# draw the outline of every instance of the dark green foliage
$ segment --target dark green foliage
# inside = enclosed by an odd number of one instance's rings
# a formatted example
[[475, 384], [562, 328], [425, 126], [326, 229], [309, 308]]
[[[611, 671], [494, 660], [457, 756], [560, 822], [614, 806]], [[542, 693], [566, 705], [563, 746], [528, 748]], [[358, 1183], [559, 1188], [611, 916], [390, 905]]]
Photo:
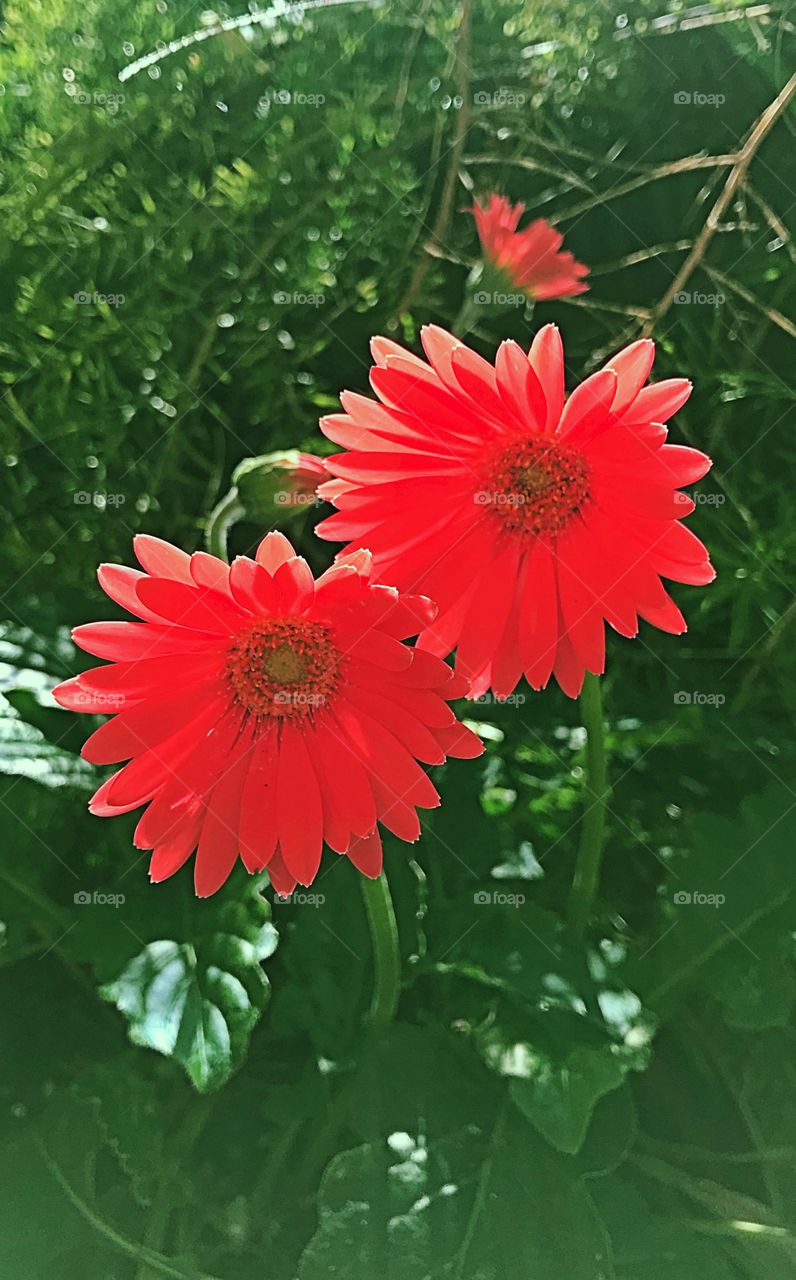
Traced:
[[[188, 1], [19, 0], [3, 6], [0, 221], [0, 536], [6, 573], [0, 621], [0, 1275], [27, 1280], [659, 1280], [785, 1280], [796, 1275], [796, 1078], [793, 1029], [796, 647], [793, 643], [794, 484], [794, 115], [788, 110], [762, 141], [684, 290], [691, 298], [657, 310], [725, 185], [745, 135], [784, 86], [794, 62], [792, 17], [779, 6], [668, 6], [657, 3], [474, 4], [469, 48], [453, 0], [343, 5], [233, 28], [193, 42], [122, 82], [117, 73], [135, 58], [238, 12], [225, 3], [213, 15]], [[85, 812], [98, 775], [77, 754], [90, 724], [56, 709], [47, 690], [79, 665], [67, 627], [109, 613], [93, 579], [99, 561], [131, 561], [131, 535], [143, 529], [192, 550], [244, 459], [286, 449], [328, 450], [315, 425], [343, 388], [366, 389], [369, 336], [382, 331], [415, 346], [420, 325], [456, 316], [477, 245], [466, 205], [495, 188], [558, 221], [574, 253], [594, 268], [585, 299], [480, 316], [472, 340], [485, 353], [551, 319], [562, 326], [572, 382], [650, 325], [659, 344], [656, 376], [690, 375], [696, 391], [671, 433], [714, 456], [690, 524], [711, 548], [719, 576], [709, 590], [674, 589], [690, 623], [681, 639], [644, 629], [635, 643], [611, 636], [605, 694], [611, 799], [600, 896], [586, 938], [575, 941], [564, 923], [582, 808], [584, 741], [577, 707], [555, 690], [461, 708], [485, 736], [486, 757], [434, 770], [443, 799], [416, 848], [390, 843], [386, 863], [398, 915], [404, 982], [397, 1024], [376, 1040], [364, 1022], [372, 985], [371, 946], [354, 868], [328, 852], [310, 900], [269, 907], [270, 889], [239, 870], [212, 900], [195, 900], [188, 870], [154, 888], [131, 838], [136, 815], [101, 823]], [[267, 530], [244, 468], [248, 518], [233, 529], [232, 551], [248, 550]], [[288, 530], [317, 569], [333, 552], [313, 537], [311, 507]], [[448, 170], [454, 161], [450, 217], [438, 220]], [[451, 150], [461, 111], [470, 118], [461, 155]]]

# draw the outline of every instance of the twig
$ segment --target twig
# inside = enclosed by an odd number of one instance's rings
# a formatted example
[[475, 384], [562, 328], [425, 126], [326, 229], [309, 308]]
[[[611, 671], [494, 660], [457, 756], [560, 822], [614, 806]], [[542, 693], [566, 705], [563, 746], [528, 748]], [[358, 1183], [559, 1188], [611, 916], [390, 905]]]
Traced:
[[687, 172], [733, 166], [737, 157], [733, 155], [723, 155], [713, 156], [695, 155], [661, 165], [615, 186], [604, 192], [596, 194], [589, 199], [557, 213], [551, 221], [557, 222], [581, 215], [597, 205], [602, 204], [610, 198], [615, 199], [661, 179]]
[[76, 1210], [97, 1232], [123, 1252], [133, 1258], [146, 1261], [150, 1267], [171, 1280], [216, 1280], [216, 1278], [200, 1272], [189, 1273], [175, 1266], [166, 1258], [127, 1238], [97, 1215], [75, 1190], [64, 1175], [60, 1167], [51, 1156], [42, 1142], [38, 1140], [36, 1144], [46, 1166]]
[[773, 101], [761, 115], [751, 129], [739, 152], [725, 184], [697, 238], [691, 251], [658, 305], [645, 332], [650, 333], [657, 322], [669, 311], [677, 294], [681, 292], [695, 269], [701, 262], [726, 212], [738, 190], [743, 186], [752, 160], [763, 141], [787, 107], [796, 92], [796, 72]]
[[770, 227], [783, 242], [792, 262], [796, 263], [796, 250], [793, 245], [789, 231], [776, 213], [750, 183], [746, 188], [749, 198], [755, 203], [762, 213]]
[[[452, 209], [457, 177], [471, 116], [470, 105], [470, 73], [469, 62], [472, 0], [462, 0], [461, 15], [454, 48], [457, 71], [456, 80], [457, 94], [462, 100], [457, 116], [450, 153], [450, 160], [446, 174], [442, 195], [431, 235], [431, 244], [444, 244]], [[404, 295], [397, 309], [397, 317], [408, 311], [422, 287], [431, 264], [431, 257], [426, 250], [415, 268]]]
[[791, 337], [796, 338], [796, 326], [779, 311], [766, 305], [753, 293], [740, 283], [725, 275], [721, 271], [706, 265], [704, 269], [707, 275], [718, 284], [739, 296], [766, 316], [770, 322], [780, 328]]

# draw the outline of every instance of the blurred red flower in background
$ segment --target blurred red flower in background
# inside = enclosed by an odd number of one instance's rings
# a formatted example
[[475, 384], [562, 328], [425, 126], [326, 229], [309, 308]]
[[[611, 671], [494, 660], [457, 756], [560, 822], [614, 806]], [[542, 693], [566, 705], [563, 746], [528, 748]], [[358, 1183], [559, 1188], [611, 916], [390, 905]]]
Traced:
[[381, 403], [347, 391], [341, 398], [346, 413], [323, 418], [323, 433], [346, 450], [325, 460], [334, 477], [319, 492], [340, 509], [316, 528], [321, 537], [348, 542], [348, 552], [367, 545], [379, 575], [402, 590], [418, 590], [436, 600], [440, 612], [421, 632], [417, 646], [442, 657], [456, 648], [456, 668], [472, 685], [472, 697], [492, 688], [500, 698], [511, 693], [523, 673], [534, 688], [544, 687], [553, 673], [567, 695], [578, 696], [586, 670], [602, 673], [605, 659], [604, 621], [626, 637], [637, 634], [639, 616], [664, 631], [684, 632], [685, 620], [659, 579], [704, 585], [714, 577], [704, 545], [679, 521], [695, 508], [691, 499], [677, 490], [708, 472], [710, 459], [694, 449], [665, 444], [665, 421], [687, 400], [692, 385], [682, 378], [643, 387], [654, 359], [654, 343], [643, 339], [627, 347], [565, 397], [563, 347], [556, 327], [548, 324], [536, 336], [528, 355], [513, 341], [501, 343], [494, 367], [446, 331], [430, 325], [421, 334], [429, 364], [385, 338], [374, 338], [371, 384]]
[[406, 841], [421, 833], [416, 809], [437, 806], [438, 793], [417, 761], [439, 764], [448, 756], [480, 755], [479, 738], [457, 722], [446, 701], [464, 694], [467, 685], [440, 659], [400, 643], [431, 623], [436, 608], [423, 597], [401, 594], [372, 580], [370, 556], [362, 552], [341, 558], [317, 580], [283, 534], [271, 533], [260, 543], [255, 560], [239, 556], [231, 566], [203, 552], [190, 556], [158, 538], [138, 536], [134, 547], [144, 572], [121, 566], [102, 565], [98, 578], [106, 593], [141, 622], [97, 622], [76, 628], [73, 639], [86, 651], [112, 662], [65, 681], [53, 692], [61, 706], [83, 712], [117, 713], [85, 742], [83, 756], [97, 765], [130, 761], [99, 788], [89, 806], [96, 815], [110, 816], [148, 805], [135, 830], [135, 845], [153, 850], [149, 876], [158, 882], [175, 873], [196, 849], [195, 886], [200, 897], [214, 893], [228, 877], [239, 855], [250, 873], [266, 868], [276, 891], [285, 894], [316, 877], [324, 841], [373, 879], [381, 871], [382, 853], [377, 821]]
[[521, 202], [512, 206], [505, 197], [492, 194], [486, 207], [476, 202], [472, 210], [485, 256], [489, 264], [503, 276], [506, 284], [524, 292], [533, 299], [544, 300], [574, 296], [587, 291], [588, 287], [581, 279], [588, 274], [589, 267], [576, 261], [571, 252], [561, 250], [564, 236], [543, 218], [536, 219], [520, 232], [517, 227], [525, 207]]

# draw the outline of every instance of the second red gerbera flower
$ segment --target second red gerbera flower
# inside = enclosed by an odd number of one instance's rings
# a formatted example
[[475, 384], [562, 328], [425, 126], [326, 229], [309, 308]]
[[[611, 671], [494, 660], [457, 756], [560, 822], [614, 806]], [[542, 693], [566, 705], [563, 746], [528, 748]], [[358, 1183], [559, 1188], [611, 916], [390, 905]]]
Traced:
[[133, 837], [138, 848], [153, 849], [149, 876], [158, 882], [174, 874], [196, 850], [195, 887], [200, 897], [216, 892], [240, 857], [250, 873], [266, 868], [278, 893], [311, 883], [318, 870], [324, 841], [373, 879], [381, 871], [382, 855], [377, 821], [406, 841], [421, 834], [416, 809], [437, 806], [438, 793], [418, 763], [441, 764], [447, 756], [473, 757], [483, 750], [477, 736], [457, 721], [446, 701], [466, 693], [466, 684], [440, 659], [400, 643], [431, 623], [436, 609], [426, 598], [401, 594], [372, 580], [370, 556], [362, 552], [341, 558], [317, 580], [283, 535], [271, 532], [262, 542], [254, 560], [240, 556], [231, 567], [204, 552], [191, 556], [158, 539], [139, 535], [134, 546], [144, 572], [116, 565], [102, 565], [98, 576], [106, 593], [141, 622], [98, 622], [76, 628], [73, 638], [84, 650], [112, 662], [64, 682], [53, 692], [60, 705], [81, 712], [118, 713], [89, 737], [82, 754], [96, 765], [130, 761], [99, 788], [89, 806], [97, 816], [114, 816], [148, 804]]
[[534, 688], [544, 687], [552, 673], [569, 696], [578, 695], [586, 672], [602, 673], [605, 659], [604, 621], [626, 637], [637, 634], [639, 617], [666, 631], [685, 631], [683, 615], [663, 587], [661, 578], [702, 585], [714, 577], [704, 545], [679, 522], [695, 508], [679, 487], [700, 479], [710, 467], [709, 458], [694, 449], [667, 445], [664, 422], [686, 401], [692, 387], [685, 378], [644, 387], [654, 356], [654, 343], [642, 339], [625, 349], [565, 397], [563, 348], [556, 328], [549, 324], [538, 333], [528, 355], [513, 341], [501, 344], [494, 367], [446, 331], [430, 325], [421, 334], [429, 364], [385, 338], [374, 338], [371, 383], [381, 403], [347, 392], [341, 398], [346, 413], [322, 419], [323, 433], [348, 451], [327, 458], [327, 469], [338, 478], [318, 490], [340, 509], [317, 527], [320, 536], [371, 548], [378, 573], [404, 590], [419, 590], [436, 600], [440, 612], [419, 637], [419, 646], [442, 656], [456, 648], [456, 667], [472, 684], [473, 697], [491, 687], [499, 697], [511, 693], [523, 673]]
[[477, 202], [472, 209], [486, 260], [505, 278], [506, 286], [521, 290], [534, 300], [548, 300], [579, 295], [589, 288], [582, 280], [589, 272], [589, 268], [576, 260], [571, 252], [562, 250], [563, 236], [546, 219], [538, 218], [521, 231], [516, 230], [525, 207], [521, 202], [513, 206], [505, 197], [493, 194], [485, 207]]

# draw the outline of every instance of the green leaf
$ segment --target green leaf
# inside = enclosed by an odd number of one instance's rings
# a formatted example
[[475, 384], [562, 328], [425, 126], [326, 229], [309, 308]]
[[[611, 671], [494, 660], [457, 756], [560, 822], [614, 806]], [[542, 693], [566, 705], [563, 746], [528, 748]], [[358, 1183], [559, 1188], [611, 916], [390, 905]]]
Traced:
[[522, 1126], [509, 1126], [503, 1117], [485, 1141], [466, 1131], [429, 1143], [415, 1135], [396, 1131], [383, 1143], [366, 1145], [338, 1155], [328, 1167], [320, 1190], [320, 1226], [301, 1257], [298, 1280], [371, 1280], [378, 1275], [390, 1280], [523, 1280], [614, 1280], [610, 1245], [584, 1183], [568, 1161], [552, 1152]]
[[[560, 1153], [576, 1154], [584, 1143], [593, 1111], [600, 1099], [622, 1084], [629, 1072], [647, 1066], [653, 1025], [636, 994], [623, 984], [621, 947], [588, 948], [570, 933], [560, 918], [535, 906], [520, 893], [510, 894], [483, 890], [474, 893], [468, 909], [463, 902], [452, 913], [440, 940], [444, 960], [437, 968], [483, 988], [480, 1001], [473, 996], [470, 1017], [474, 1042], [491, 1068], [511, 1081], [511, 1097], [526, 1117]], [[459, 936], [451, 946], [446, 940], [454, 926]]]
[[90, 788], [96, 780], [93, 769], [78, 757], [49, 742], [41, 730], [27, 723], [4, 695], [0, 694], [0, 773], [27, 778], [49, 788], [68, 787]]
[[545, 1062], [533, 1068], [530, 1078], [512, 1080], [510, 1090], [512, 1099], [521, 1111], [554, 1147], [565, 1153], [576, 1154], [583, 1145], [594, 1109], [601, 1097], [622, 1085], [627, 1068], [610, 1048], [597, 1049], [575, 1048], [562, 1063]]
[[697, 987], [722, 1001], [731, 1023], [753, 1029], [782, 1024], [793, 1003], [792, 960], [792, 852], [796, 836], [796, 809], [789, 789], [774, 785], [761, 794], [747, 799], [733, 821], [706, 814], [692, 823], [688, 856], [673, 864], [677, 877], [667, 887], [663, 932], [634, 968], [633, 979], [636, 989], [646, 992], [646, 1000], [663, 1013], [669, 1013], [686, 991]]
[[188, 942], [162, 938], [149, 943], [127, 964], [117, 978], [100, 988], [104, 998], [113, 1002], [128, 1019], [130, 1039], [136, 1044], [149, 1047], [179, 1062], [199, 1092], [208, 1092], [221, 1086], [244, 1060], [250, 1036], [268, 1000], [268, 983], [260, 964], [275, 949], [276, 933], [268, 918], [268, 904], [257, 894], [249, 894], [250, 919], [243, 924], [231, 918], [207, 921], [208, 931], [197, 930]]
[[157, 1101], [157, 1094], [147, 1073], [142, 1072], [141, 1063], [136, 1061], [132, 1049], [114, 1061], [90, 1067], [78, 1076], [73, 1085], [75, 1097], [91, 1104], [103, 1135], [130, 1179], [139, 1202], [148, 1207], [156, 1196], [165, 1158], [164, 1145], [164, 1128], [166, 1117]]

